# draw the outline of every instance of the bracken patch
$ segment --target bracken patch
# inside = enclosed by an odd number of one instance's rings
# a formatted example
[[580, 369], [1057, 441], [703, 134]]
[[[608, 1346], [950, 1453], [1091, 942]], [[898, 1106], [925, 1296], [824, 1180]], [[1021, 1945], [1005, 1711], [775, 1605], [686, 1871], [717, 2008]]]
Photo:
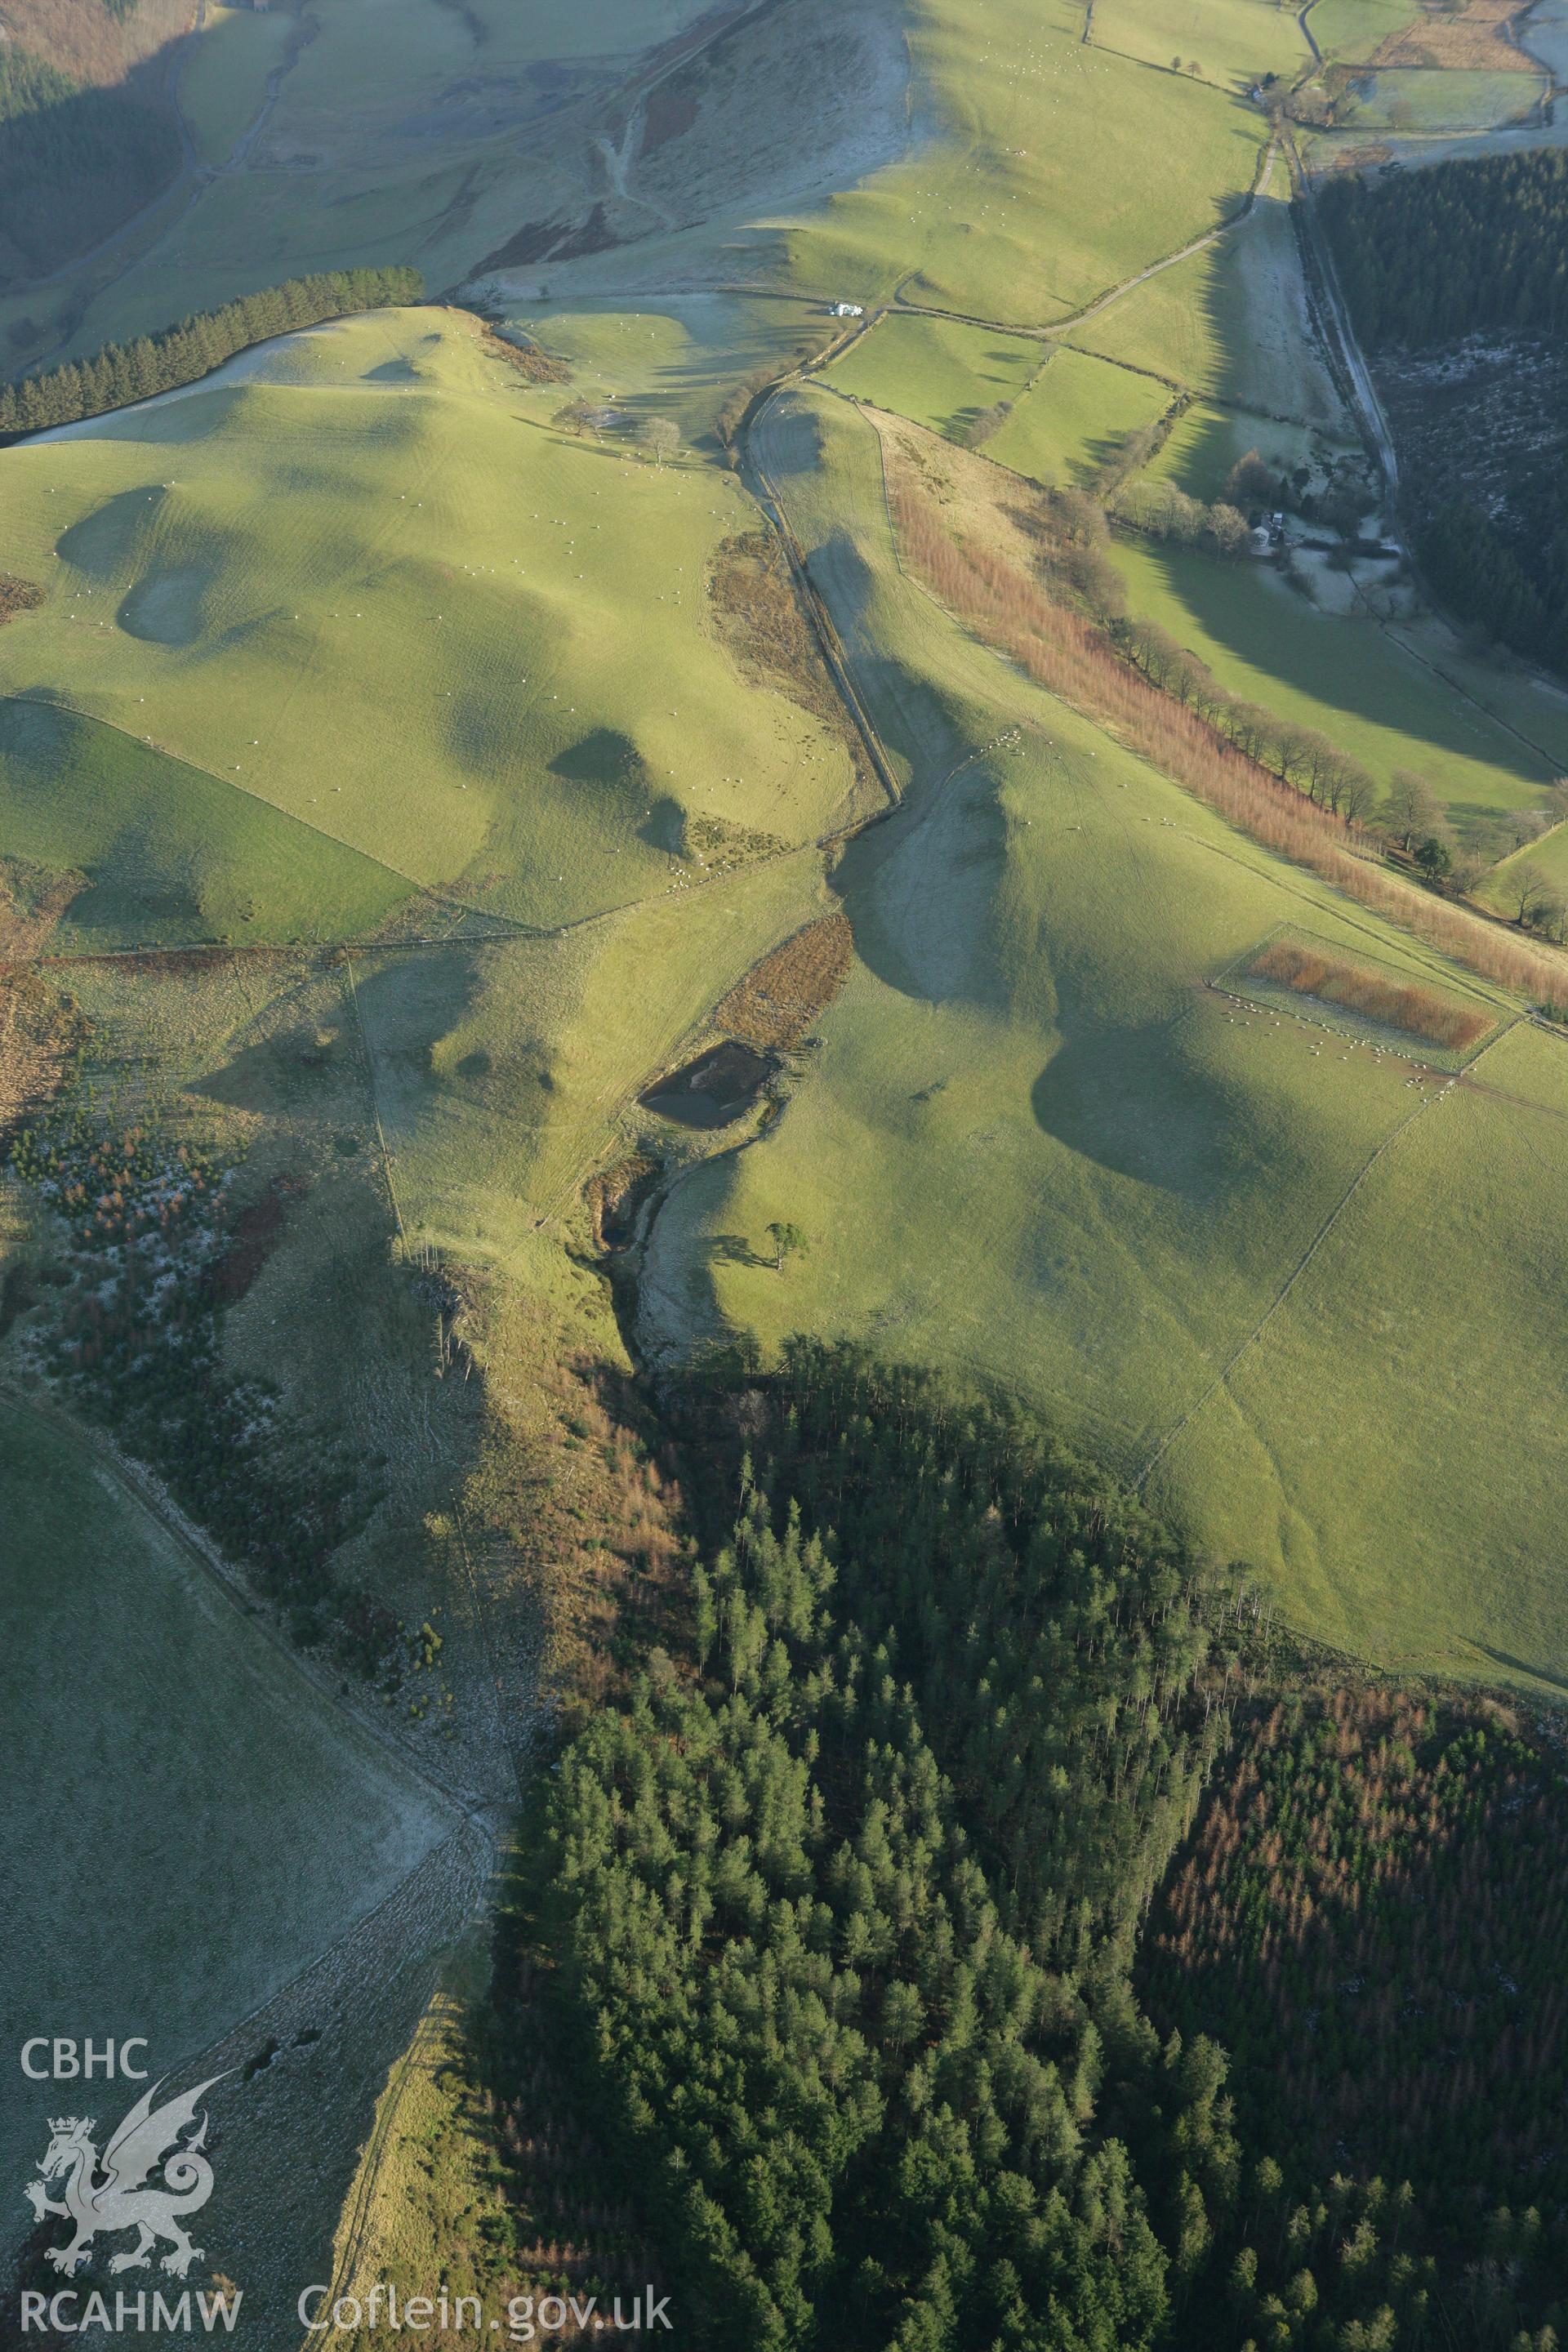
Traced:
[[763, 1051], [795, 1045], [842, 987], [853, 961], [853, 937], [849, 921], [837, 911], [799, 929], [752, 969], [723, 999], [714, 1013], [715, 1025], [732, 1037]]
[[1475, 1043], [1495, 1024], [1489, 1015], [1459, 1005], [1434, 991], [1285, 941], [1278, 941], [1257, 957], [1248, 968], [1251, 978], [1269, 981], [1297, 992], [1349, 1010], [1445, 1047], [1460, 1050]]

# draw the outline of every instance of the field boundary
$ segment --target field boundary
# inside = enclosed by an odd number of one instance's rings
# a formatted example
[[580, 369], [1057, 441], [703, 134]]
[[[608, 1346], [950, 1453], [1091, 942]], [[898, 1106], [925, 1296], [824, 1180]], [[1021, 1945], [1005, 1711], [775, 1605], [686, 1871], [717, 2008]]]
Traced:
[[[1305, 926], [1282, 921], [1215, 974], [1205, 984], [1218, 993], [1353, 1041], [1447, 1076], [1457, 1076], [1469, 1066], [1520, 1015], [1510, 1007], [1498, 1005], [1477, 987], [1463, 990], [1488, 1009], [1491, 1028], [1458, 1059], [1454, 1050], [1429, 1040], [1422, 1051], [1418, 1032], [1407, 1032], [1311, 993], [1254, 981], [1250, 967], [1274, 943], [1304, 943], [1331, 958], [1353, 957], [1394, 980], [1413, 983], [1415, 978], [1373, 950], [1349, 950]], [[1438, 992], [1455, 993], [1453, 983], [1424, 983]]]
[[1240, 1341], [1205, 1390], [1159, 1443], [1131, 1483], [1134, 1492], [1139, 1492], [1167, 1451], [1227, 1381], [1241, 1358], [1251, 1349], [1293, 1290], [1332, 1231], [1345, 1208], [1388, 1151], [1439, 1096], [1423, 1091], [1422, 1098], [1383, 1140], [1344, 1190], [1257, 1324]]

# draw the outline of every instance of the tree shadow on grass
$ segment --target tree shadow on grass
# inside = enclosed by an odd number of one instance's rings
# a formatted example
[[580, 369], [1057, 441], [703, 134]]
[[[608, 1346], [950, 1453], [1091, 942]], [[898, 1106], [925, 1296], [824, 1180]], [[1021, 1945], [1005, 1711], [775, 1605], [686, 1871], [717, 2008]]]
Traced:
[[758, 1252], [745, 1236], [732, 1234], [709, 1235], [707, 1243], [708, 1254], [712, 1260], [729, 1264], [771, 1269], [775, 1260]]

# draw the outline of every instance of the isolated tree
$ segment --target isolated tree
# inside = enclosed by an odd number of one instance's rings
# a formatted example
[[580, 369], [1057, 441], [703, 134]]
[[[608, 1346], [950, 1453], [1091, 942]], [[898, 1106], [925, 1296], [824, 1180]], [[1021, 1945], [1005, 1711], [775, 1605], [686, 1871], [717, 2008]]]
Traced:
[[1516, 867], [1509, 880], [1510, 896], [1515, 909], [1516, 920], [1521, 929], [1538, 929], [1541, 911], [1546, 904], [1555, 900], [1557, 895], [1549, 877], [1540, 866], [1527, 860]]
[[1418, 842], [1414, 852], [1415, 862], [1429, 881], [1438, 885], [1452, 874], [1454, 862], [1453, 853], [1448, 844], [1440, 835], [1431, 834]]
[[1503, 821], [1516, 845], [1521, 848], [1538, 840], [1551, 827], [1552, 819], [1546, 813], [1537, 810], [1516, 810], [1507, 813]]
[[1248, 450], [1232, 466], [1223, 487], [1222, 499], [1227, 504], [1238, 508], [1258, 505], [1273, 506], [1279, 493], [1279, 481], [1254, 447]]
[[639, 445], [651, 455], [659, 467], [678, 454], [681, 445], [679, 429], [673, 420], [661, 416], [649, 416], [640, 421], [637, 429], [637, 438]]
[[573, 432], [579, 436], [586, 430], [593, 430], [597, 440], [598, 434], [599, 411], [593, 403], [582, 396], [569, 402], [556, 412], [552, 421], [557, 428]]
[[807, 1245], [805, 1234], [798, 1224], [785, 1221], [773, 1221], [765, 1229], [774, 1250], [773, 1263], [775, 1270], [782, 1270], [787, 1257], [804, 1253]]
[[1549, 888], [1540, 894], [1532, 905], [1530, 927], [1543, 936], [1561, 944], [1568, 934], [1568, 903], [1556, 889]]
[[1391, 788], [1384, 806], [1384, 822], [1392, 837], [1408, 853], [1414, 840], [1432, 835], [1443, 821], [1443, 805], [1430, 784], [1417, 772], [1401, 768], [1392, 772]]

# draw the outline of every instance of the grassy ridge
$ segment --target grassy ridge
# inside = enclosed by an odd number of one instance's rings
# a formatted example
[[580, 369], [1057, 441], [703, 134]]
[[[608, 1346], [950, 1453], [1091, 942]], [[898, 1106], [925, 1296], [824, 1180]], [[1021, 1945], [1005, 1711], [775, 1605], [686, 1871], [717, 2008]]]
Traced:
[[732, 479], [651, 463], [552, 431], [561, 387], [531, 385], [494, 354], [470, 318], [390, 312], [289, 340], [196, 390], [13, 452], [6, 462], [12, 547], [48, 601], [0, 636], [0, 688], [58, 694], [247, 790], [408, 877], [530, 922], [554, 923], [667, 891], [686, 877], [680, 853], [689, 818], [796, 841], [822, 832], [855, 803], [856, 778], [841, 740], [783, 693], [750, 687], [709, 614], [707, 567], [751, 515]]

